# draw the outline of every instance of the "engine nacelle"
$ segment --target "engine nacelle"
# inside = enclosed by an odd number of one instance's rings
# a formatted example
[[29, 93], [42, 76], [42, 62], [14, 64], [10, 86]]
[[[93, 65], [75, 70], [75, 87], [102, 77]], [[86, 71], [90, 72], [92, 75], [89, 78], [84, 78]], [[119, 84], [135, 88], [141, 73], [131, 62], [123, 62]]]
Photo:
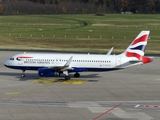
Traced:
[[38, 72], [39, 76], [44, 77], [54, 77], [59, 76], [59, 72], [57, 72], [51, 69], [44, 68], [40, 68], [39, 70], [38, 68]]

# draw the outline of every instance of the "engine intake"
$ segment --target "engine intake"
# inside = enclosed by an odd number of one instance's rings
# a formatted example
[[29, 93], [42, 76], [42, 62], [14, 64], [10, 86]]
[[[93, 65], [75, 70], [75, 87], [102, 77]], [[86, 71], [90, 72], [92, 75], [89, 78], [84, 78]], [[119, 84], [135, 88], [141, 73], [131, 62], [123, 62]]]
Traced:
[[45, 68], [41, 68], [37, 70], [39, 71], [38, 72], [39, 76], [44, 77], [55, 77], [59, 76], [59, 72], [57, 72], [51, 69]]

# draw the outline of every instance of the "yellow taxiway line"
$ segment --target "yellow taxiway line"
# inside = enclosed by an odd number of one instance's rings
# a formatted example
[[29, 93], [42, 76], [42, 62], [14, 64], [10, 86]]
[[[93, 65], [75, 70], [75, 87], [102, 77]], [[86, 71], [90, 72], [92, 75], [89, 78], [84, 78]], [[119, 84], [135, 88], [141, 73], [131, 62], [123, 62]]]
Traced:
[[16, 95], [21, 93], [19, 92], [5, 92], [4, 94], [12, 95], [15, 94]]
[[40, 83], [44, 84], [53, 83], [58, 81], [58, 79], [39, 79], [31, 81], [35, 83]]
[[61, 82], [61, 84], [84, 84], [82, 83], [87, 82], [87, 80], [71, 80], [73, 79]]
[[31, 82], [37, 83], [48, 84], [57, 82], [63, 84], [78, 84], [76, 85], [83, 84], [85, 82], [87, 82], [87, 80], [74, 79], [68, 80], [62, 80], [56, 79], [52, 78], [54, 79], [40, 79], [34, 80]]

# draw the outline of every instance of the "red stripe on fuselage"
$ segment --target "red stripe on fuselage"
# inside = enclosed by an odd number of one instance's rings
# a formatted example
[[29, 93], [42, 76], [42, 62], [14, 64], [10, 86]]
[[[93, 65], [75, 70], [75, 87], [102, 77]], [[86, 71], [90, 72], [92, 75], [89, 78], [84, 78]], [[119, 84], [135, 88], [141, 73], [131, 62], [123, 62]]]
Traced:
[[144, 42], [148, 40], [148, 35], [144, 35], [139, 38], [135, 40], [133, 40], [135, 41], [131, 44], [134, 45], [140, 42]]
[[32, 58], [34, 57], [28, 56], [18, 56], [18, 58]]

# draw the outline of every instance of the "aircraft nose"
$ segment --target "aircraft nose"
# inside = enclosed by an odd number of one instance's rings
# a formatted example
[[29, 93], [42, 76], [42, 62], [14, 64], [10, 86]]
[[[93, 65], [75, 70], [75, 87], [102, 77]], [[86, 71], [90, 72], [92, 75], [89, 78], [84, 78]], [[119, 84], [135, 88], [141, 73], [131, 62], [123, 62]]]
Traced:
[[9, 64], [9, 60], [7, 60], [4, 62], [4, 66], [8, 66]]

